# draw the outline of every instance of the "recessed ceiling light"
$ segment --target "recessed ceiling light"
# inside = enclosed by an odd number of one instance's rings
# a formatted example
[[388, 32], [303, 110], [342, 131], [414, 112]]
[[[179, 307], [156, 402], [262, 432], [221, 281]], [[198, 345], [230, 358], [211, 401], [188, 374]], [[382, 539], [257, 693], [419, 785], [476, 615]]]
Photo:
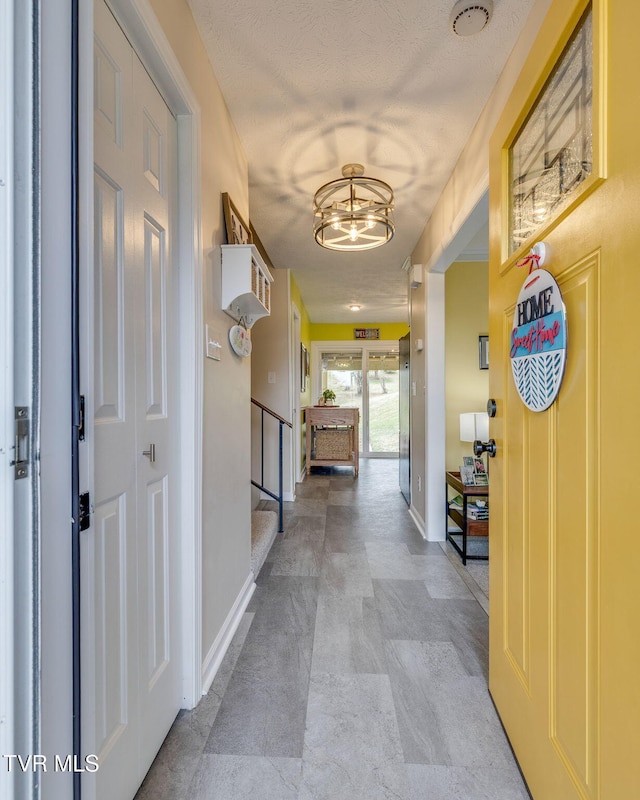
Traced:
[[354, 303], [349, 305], [349, 309], [352, 311], [359, 311], [361, 307], [359, 304]]

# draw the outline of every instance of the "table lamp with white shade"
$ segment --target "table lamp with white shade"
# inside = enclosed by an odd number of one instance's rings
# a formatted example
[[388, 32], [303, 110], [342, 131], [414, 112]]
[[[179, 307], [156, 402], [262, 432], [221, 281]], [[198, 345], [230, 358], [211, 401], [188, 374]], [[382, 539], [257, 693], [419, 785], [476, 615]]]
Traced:
[[489, 418], [487, 412], [470, 412], [460, 414], [460, 441], [467, 442], [473, 442], [477, 440], [486, 441], [489, 437]]
[[[460, 440], [464, 442], [472, 442], [474, 455], [478, 458], [482, 459], [482, 453], [487, 452], [490, 456], [495, 454], [495, 444], [493, 440], [489, 440], [489, 416], [487, 412], [470, 412], [460, 414]], [[488, 473], [488, 460], [487, 462], [487, 475]]]

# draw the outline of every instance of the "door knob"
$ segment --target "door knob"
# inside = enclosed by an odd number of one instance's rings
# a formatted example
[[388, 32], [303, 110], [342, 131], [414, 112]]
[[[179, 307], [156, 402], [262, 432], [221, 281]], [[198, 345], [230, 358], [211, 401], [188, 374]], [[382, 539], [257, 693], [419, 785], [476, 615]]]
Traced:
[[494, 439], [490, 439], [486, 442], [482, 442], [479, 440], [475, 440], [473, 444], [473, 451], [475, 456], [478, 457], [482, 455], [482, 453], [487, 452], [490, 457], [495, 457], [497, 452], [497, 447]]
[[151, 443], [148, 450], [143, 451], [141, 454], [149, 458], [150, 463], [155, 463], [156, 458], [155, 445], [154, 443]]

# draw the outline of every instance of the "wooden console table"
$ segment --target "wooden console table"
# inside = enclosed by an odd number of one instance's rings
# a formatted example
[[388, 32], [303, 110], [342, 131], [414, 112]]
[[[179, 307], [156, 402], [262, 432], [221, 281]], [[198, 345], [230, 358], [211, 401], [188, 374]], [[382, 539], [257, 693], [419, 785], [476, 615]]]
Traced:
[[[487, 537], [489, 532], [489, 519], [477, 520], [468, 518], [467, 510], [469, 498], [477, 497], [488, 499], [489, 486], [473, 486], [463, 484], [460, 478], [460, 472], [446, 472], [446, 537], [462, 558], [462, 563], [466, 565], [467, 560], [487, 560], [488, 556], [467, 554], [468, 536], [482, 536]], [[448, 498], [449, 486], [463, 497], [462, 511], [452, 507]], [[456, 542], [449, 530], [448, 520], [450, 517], [462, 530], [462, 547]]]
[[305, 409], [306, 427], [306, 474], [310, 474], [311, 466], [353, 466], [354, 477], [358, 477], [359, 459], [359, 408], [332, 406], [310, 406]]

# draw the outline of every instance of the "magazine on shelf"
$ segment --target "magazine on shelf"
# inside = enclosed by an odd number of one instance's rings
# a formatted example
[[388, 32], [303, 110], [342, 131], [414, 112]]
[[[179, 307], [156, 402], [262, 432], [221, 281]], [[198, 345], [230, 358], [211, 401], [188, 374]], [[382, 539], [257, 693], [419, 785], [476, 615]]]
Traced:
[[467, 506], [467, 518], [474, 520], [488, 520], [489, 516], [489, 508], [486, 500], [482, 499], [475, 499], [473, 500], [469, 499]]

